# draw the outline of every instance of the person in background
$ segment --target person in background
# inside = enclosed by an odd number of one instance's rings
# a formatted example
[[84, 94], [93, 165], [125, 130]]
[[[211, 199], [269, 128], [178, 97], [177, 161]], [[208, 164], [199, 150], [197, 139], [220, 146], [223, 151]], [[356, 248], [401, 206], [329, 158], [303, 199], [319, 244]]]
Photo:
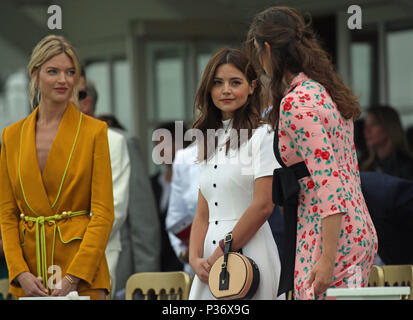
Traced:
[[[167, 271], [183, 271], [183, 263], [180, 261], [172, 247], [170, 239], [167, 231], [165, 222], [170, 198], [172, 177], [173, 173], [172, 168], [172, 164], [175, 158], [176, 150], [177, 152], [175, 137], [176, 126], [174, 121], [170, 122], [162, 123], [154, 130], [155, 134], [165, 130], [170, 134], [172, 140], [167, 139], [163, 134], [160, 134], [159, 139], [155, 141], [155, 147], [163, 147], [158, 149], [160, 152], [159, 156], [164, 159], [159, 159], [161, 163], [160, 168], [157, 172], [150, 177], [153, 192], [155, 196], [155, 200], [157, 209], [160, 226], [161, 242], [161, 255], [160, 270], [164, 272]], [[183, 128], [185, 133], [185, 128]]]
[[406, 133], [406, 138], [409, 150], [410, 153], [413, 154], [413, 126], [411, 126], [407, 128]]
[[121, 228], [121, 244], [122, 250], [119, 257], [116, 277], [115, 300], [124, 300], [126, 283], [129, 277], [135, 273], [144, 272], [156, 272], [160, 270], [160, 229], [154, 196], [152, 191], [150, 181], [145, 166], [139, 140], [136, 136], [129, 136], [124, 127], [114, 115], [105, 114], [97, 117], [99, 119], [106, 122], [109, 127], [126, 136], [131, 168], [131, 172], [129, 188], [129, 197], [126, 221]]
[[389, 106], [376, 106], [368, 109], [365, 120], [364, 133], [365, 140], [368, 147], [368, 158], [360, 164], [360, 171], [372, 171], [384, 173], [409, 180], [413, 180], [413, 159], [409, 151], [404, 131], [402, 127], [398, 112], [393, 108]]
[[356, 150], [358, 161], [359, 164], [363, 163], [367, 158], [369, 153], [369, 149], [368, 149], [364, 135], [364, 133], [365, 119], [361, 118], [358, 118], [354, 123], [354, 142]]
[[248, 33], [246, 45], [252, 61], [261, 71], [271, 78], [271, 88], [273, 107], [268, 117], [275, 128], [274, 152], [283, 169], [275, 170], [273, 192], [273, 201], [284, 204], [286, 243], [281, 273], [280, 294], [292, 290], [296, 299], [325, 299], [327, 287], [349, 287], [357, 276], [362, 281], [355, 286], [367, 286], [369, 274], [377, 252], [377, 235], [362, 193], [353, 136], [353, 122], [360, 114], [359, 105], [354, 95], [337, 74], [326, 52], [322, 49], [312, 28], [295, 9], [286, 7], [271, 7], [255, 15]]
[[[126, 139], [123, 135], [108, 127], [107, 131], [111, 163], [114, 209], [114, 214], [115, 218], [108, 243], [105, 252], [111, 278], [112, 298], [114, 295], [116, 284], [116, 272], [120, 253], [122, 249], [120, 235], [120, 230], [126, 219], [129, 194], [130, 170], [130, 161], [127, 146]], [[85, 73], [83, 69], [79, 82], [79, 106], [81, 111], [88, 116], [95, 118], [95, 112], [98, 99], [98, 94], [94, 84], [86, 78]]]
[[197, 145], [194, 143], [189, 146], [176, 152], [175, 159], [172, 168], [172, 172], [171, 190], [167, 214], [165, 224], [170, 240], [172, 246], [177, 256], [184, 265], [184, 270], [192, 275], [193, 271], [189, 264], [189, 233], [195, 213], [198, 199], [198, 190], [199, 164], [195, 162], [197, 154]]
[[363, 194], [371, 216], [377, 231], [379, 245], [378, 250], [378, 255], [374, 264], [379, 265], [383, 264], [390, 265], [413, 264], [413, 251], [411, 248], [411, 237], [413, 233], [413, 181], [400, 178], [381, 173], [373, 172], [361, 172], [360, 175]]
[[114, 115], [108, 114], [102, 114], [96, 117], [98, 119], [107, 123], [109, 128], [111, 128], [123, 134], [126, 134], [126, 130], [125, 128]]
[[[94, 300], [104, 300], [110, 292], [110, 276], [105, 255], [105, 249], [111, 232], [114, 216], [112, 182], [106, 123], [84, 115], [77, 108], [78, 85], [81, 71], [78, 57], [72, 45], [63, 36], [49, 35], [42, 39], [33, 50], [28, 67], [30, 79], [30, 100], [33, 111], [29, 116], [3, 129], [0, 168], [0, 220], [4, 251], [9, 271], [10, 291], [16, 298], [27, 296], [45, 297], [49, 296], [64, 296], [74, 290], [81, 296], [88, 296]], [[62, 279], [52, 279], [61, 273]], [[69, 101], [74, 95], [75, 105]]]

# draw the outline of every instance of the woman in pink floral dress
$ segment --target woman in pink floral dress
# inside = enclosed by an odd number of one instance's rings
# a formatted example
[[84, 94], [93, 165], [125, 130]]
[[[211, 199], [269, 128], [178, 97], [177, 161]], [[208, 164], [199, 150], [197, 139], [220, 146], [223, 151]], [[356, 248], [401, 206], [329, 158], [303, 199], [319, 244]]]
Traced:
[[269, 117], [276, 128], [279, 137], [275, 141], [275, 153], [283, 163], [283, 167], [287, 170], [302, 164], [307, 174], [296, 176], [297, 186], [294, 217], [296, 211], [296, 232], [294, 273], [283, 269], [281, 277], [288, 279], [288, 273], [291, 272], [291, 285], [284, 286], [284, 292], [293, 289], [295, 299], [325, 299], [327, 288], [363, 287], [367, 286], [369, 274], [377, 252], [377, 236], [361, 190], [360, 178], [355, 148], [353, 140], [353, 121], [360, 115], [360, 108], [356, 98], [335, 71], [325, 51], [322, 50], [311, 28], [296, 10], [284, 7], [274, 7], [261, 12], [255, 17], [248, 34], [247, 47], [252, 57], [262, 68], [264, 73], [271, 78], [272, 101], [274, 106]]

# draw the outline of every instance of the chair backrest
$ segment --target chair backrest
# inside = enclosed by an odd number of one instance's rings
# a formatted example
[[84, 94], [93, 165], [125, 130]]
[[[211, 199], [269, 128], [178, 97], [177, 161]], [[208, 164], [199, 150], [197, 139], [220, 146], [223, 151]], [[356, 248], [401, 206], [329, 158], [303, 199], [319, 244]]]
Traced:
[[7, 278], [3, 279], [0, 279], [0, 294], [4, 300], [9, 299], [9, 298], [11, 295], [9, 293], [9, 279]]
[[373, 287], [384, 286], [384, 272], [382, 267], [381, 266], [373, 265], [372, 269], [370, 273], [368, 284], [369, 287]]
[[135, 291], [139, 290], [144, 297], [145, 300], [153, 300], [154, 297], [158, 300], [188, 300], [191, 283], [191, 279], [188, 273], [181, 271], [177, 271], [175, 272], [145, 272], [133, 274], [127, 281], [126, 286], [126, 300], [133, 300], [133, 298]]
[[413, 293], [412, 295], [413, 287], [413, 265], [386, 265], [382, 266], [384, 275], [384, 286], [405, 286], [410, 287], [411, 293], [406, 299], [413, 300]]

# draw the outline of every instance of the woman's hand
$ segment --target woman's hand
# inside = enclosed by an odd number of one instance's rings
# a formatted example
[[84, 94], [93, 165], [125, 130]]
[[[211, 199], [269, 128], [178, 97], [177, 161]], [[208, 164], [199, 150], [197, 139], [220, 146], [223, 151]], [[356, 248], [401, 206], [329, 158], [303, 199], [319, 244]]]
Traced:
[[208, 284], [209, 273], [212, 266], [219, 257], [223, 255], [223, 253], [222, 249], [218, 246], [212, 255], [206, 259], [202, 258], [198, 258], [194, 260], [191, 264], [191, 266], [201, 281], [207, 284]]
[[48, 295], [48, 291], [47, 290], [42, 283], [42, 280], [33, 275], [32, 273], [28, 272], [21, 272], [16, 278], [18, 282], [19, 282], [25, 293], [28, 297], [46, 296]]
[[184, 249], [186, 250], [181, 251], [179, 255], [179, 259], [185, 263], [189, 263], [189, 248]]
[[311, 287], [312, 284], [314, 288], [314, 295], [317, 296], [325, 292], [331, 285], [333, 277], [334, 265], [334, 261], [322, 255], [313, 268], [311, 272], [310, 277], [308, 281], [308, 287]]
[[220, 257], [224, 254], [223, 250], [222, 250], [219, 245], [214, 252], [207, 260], [208, 264], [212, 267], [212, 266], [216, 261]]
[[80, 279], [72, 275], [67, 275], [54, 287], [57, 289], [54, 289], [51, 296], [66, 296], [69, 292], [73, 291], [77, 291], [77, 289]]
[[190, 261], [190, 264], [192, 268], [201, 281], [207, 284], [208, 282], [209, 272], [212, 266], [208, 263], [208, 259], [200, 258], [196, 258], [192, 261]]
[[322, 230], [323, 248], [321, 256], [312, 269], [308, 283], [310, 288], [313, 283], [314, 293], [316, 296], [325, 292], [332, 282], [334, 269], [334, 263], [337, 252], [338, 241], [340, 232], [342, 214], [333, 214], [322, 219]]

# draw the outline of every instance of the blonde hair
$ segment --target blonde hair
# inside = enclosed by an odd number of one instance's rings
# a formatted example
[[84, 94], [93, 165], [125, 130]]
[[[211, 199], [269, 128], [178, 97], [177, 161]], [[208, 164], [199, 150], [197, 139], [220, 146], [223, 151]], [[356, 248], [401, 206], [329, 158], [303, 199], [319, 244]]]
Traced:
[[76, 105], [79, 106], [78, 97], [78, 86], [81, 70], [79, 59], [75, 50], [68, 40], [61, 36], [55, 35], [48, 35], [41, 40], [34, 48], [28, 66], [28, 73], [31, 78], [29, 86], [29, 95], [31, 108], [34, 109], [41, 99], [41, 94], [40, 90], [36, 84], [36, 78], [38, 77], [41, 66], [50, 59], [64, 52], [69, 57], [70, 57], [74, 65], [75, 71], [75, 81], [73, 91], [74, 100]]

